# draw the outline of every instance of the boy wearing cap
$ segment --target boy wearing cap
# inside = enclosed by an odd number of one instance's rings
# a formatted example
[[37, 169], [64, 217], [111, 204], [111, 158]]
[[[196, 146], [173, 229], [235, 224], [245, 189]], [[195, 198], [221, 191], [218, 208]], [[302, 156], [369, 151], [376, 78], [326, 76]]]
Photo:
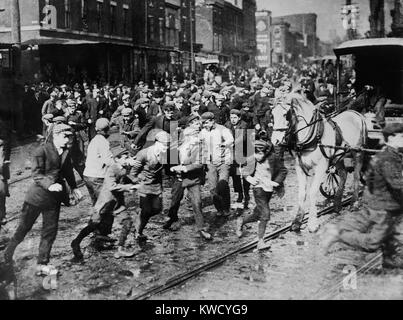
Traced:
[[168, 215], [169, 219], [163, 226], [164, 229], [174, 229], [173, 225], [179, 221], [178, 214], [179, 207], [184, 195], [184, 190], [188, 189], [188, 196], [192, 204], [193, 210], [195, 217], [197, 230], [202, 238], [210, 241], [212, 238], [211, 234], [207, 232], [207, 228], [204, 224], [203, 214], [202, 213], [201, 186], [204, 181], [204, 173], [201, 153], [199, 136], [200, 128], [200, 119], [198, 115], [190, 115], [188, 119], [188, 124], [183, 133], [183, 139], [182, 143], [178, 149], [179, 161], [180, 165], [171, 167], [171, 171], [177, 174], [172, 187], [172, 197]]
[[338, 224], [329, 226], [327, 232], [325, 240], [325, 251], [329, 249], [331, 245], [337, 242], [341, 242], [353, 248], [366, 252], [374, 252], [382, 248], [385, 267], [394, 267], [403, 268], [403, 179], [403, 130], [403, 124], [388, 124], [383, 131], [386, 146], [372, 158], [366, 174], [366, 185], [363, 197], [363, 208], [359, 214], [351, 214]]
[[83, 115], [80, 111], [77, 110], [77, 104], [73, 99], [68, 99], [67, 102], [68, 107], [65, 116], [67, 123], [72, 127], [73, 133], [73, 138], [71, 144], [71, 155], [73, 162], [73, 166], [78, 173], [83, 180], [83, 174], [85, 167], [85, 156], [84, 141], [85, 139], [84, 132], [87, 128], [87, 124], [84, 122]]
[[252, 186], [256, 206], [252, 214], [245, 217], [238, 218], [237, 223], [237, 236], [242, 238], [244, 225], [259, 220], [258, 227], [258, 241], [257, 250], [264, 250], [270, 248], [270, 246], [264, 242], [264, 238], [267, 224], [270, 218], [270, 201], [273, 194], [275, 192], [281, 193], [283, 189], [283, 183], [287, 174], [287, 170], [282, 159], [277, 157], [270, 142], [259, 140], [255, 141], [255, 168], [253, 171], [246, 179]]
[[39, 247], [37, 274], [40, 275], [54, 273], [56, 269], [49, 264], [51, 249], [57, 233], [61, 203], [65, 203], [66, 207], [70, 205], [70, 199], [65, 182], [66, 181], [72, 190], [73, 195], [78, 198], [79, 194], [74, 176], [70, 155], [67, 147], [69, 142], [69, 137], [73, 134], [70, 126], [62, 124], [54, 127], [51, 141], [39, 146], [34, 154], [33, 163], [32, 174], [34, 182], [29, 188], [26, 194], [18, 226], [4, 253], [5, 262], [11, 262], [16, 248], [24, 239], [26, 235], [31, 229], [41, 213], [43, 222], [41, 239]]
[[120, 139], [120, 143], [121, 147], [132, 153], [133, 153], [132, 147], [132, 141], [137, 135], [140, 131], [139, 121], [138, 114], [134, 114], [133, 109], [129, 108], [124, 108], [121, 113], [121, 116], [117, 119], [111, 121], [111, 127], [115, 124], [119, 126]]
[[246, 179], [248, 172], [248, 163], [247, 159], [253, 154], [252, 136], [253, 130], [248, 130], [248, 124], [241, 119], [241, 112], [236, 109], [230, 110], [230, 119], [225, 125], [231, 132], [234, 138], [234, 160], [230, 172], [233, 182], [234, 191], [238, 194], [237, 204], [241, 204], [245, 199], [244, 208], [247, 209], [249, 205], [250, 198], [249, 194], [250, 186]]
[[[133, 191], [135, 187], [132, 182], [128, 177], [128, 174], [133, 163], [133, 159], [126, 154], [117, 154], [114, 163], [108, 167], [105, 177], [96, 202], [92, 210], [92, 215], [88, 224], [71, 243], [74, 256], [74, 261], [79, 261], [83, 260], [83, 255], [80, 248], [81, 241], [91, 233], [98, 232], [102, 235], [110, 233], [110, 230], [105, 230], [113, 225], [114, 215], [113, 217], [114, 209], [122, 197], [124, 192], [129, 192]], [[111, 239], [103, 238], [107, 241]], [[97, 239], [102, 238], [98, 235]]]
[[230, 167], [233, 161], [232, 151], [233, 149], [234, 138], [229, 129], [216, 123], [214, 119], [214, 114], [210, 112], [207, 112], [202, 115], [203, 128], [200, 134], [203, 148], [203, 163], [207, 165], [208, 170], [207, 177], [211, 195], [219, 216], [223, 215], [228, 216], [230, 212], [230, 192], [228, 184]]
[[[162, 210], [162, 175], [163, 165], [166, 164], [166, 154], [169, 148], [170, 137], [168, 133], [163, 131], [161, 131], [155, 135], [155, 143], [150, 147], [140, 150], [137, 154], [132, 168], [131, 177], [137, 177], [137, 179], [133, 178], [132, 180], [139, 184], [138, 191], [140, 198], [140, 207], [141, 211], [136, 220], [136, 230], [138, 235], [137, 237], [139, 241], [146, 240], [146, 238], [143, 234], [143, 231], [151, 217], [160, 214]], [[119, 246], [123, 246], [133, 221], [129, 218], [126, 223], [127, 225], [124, 229], [126, 233], [121, 235]]]

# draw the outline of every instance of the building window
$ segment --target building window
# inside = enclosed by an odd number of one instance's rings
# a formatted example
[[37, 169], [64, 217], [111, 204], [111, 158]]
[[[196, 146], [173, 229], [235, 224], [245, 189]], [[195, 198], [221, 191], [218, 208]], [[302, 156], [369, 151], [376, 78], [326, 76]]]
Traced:
[[128, 28], [129, 14], [129, 7], [124, 5], [123, 10], [123, 35], [126, 36], [127, 36], [128, 32]]
[[71, 27], [71, 5], [70, 0], [66, 0], [64, 1], [65, 7], [65, 27], [66, 29], [70, 29]]
[[100, 34], [102, 32], [103, 16], [103, 2], [101, 1], [97, 1], [97, 29]]
[[88, 4], [88, 0], [81, 0], [81, 16], [82, 20], [83, 30], [88, 30], [88, 15], [89, 11]]
[[159, 21], [159, 42], [161, 45], [165, 43], [164, 34], [164, 19], [160, 18]]
[[180, 25], [179, 10], [172, 9], [167, 7], [166, 12], [166, 41], [166, 45], [172, 47], [178, 47], [179, 45], [179, 37]]
[[153, 16], [149, 16], [148, 19], [149, 38], [150, 42], [154, 42], [155, 40], [155, 20]]
[[111, 34], [115, 34], [116, 32], [116, 18], [117, 20], [116, 13], [117, 13], [116, 9], [117, 5], [116, 2], [111, 1], [110, 6], [110, 32]]

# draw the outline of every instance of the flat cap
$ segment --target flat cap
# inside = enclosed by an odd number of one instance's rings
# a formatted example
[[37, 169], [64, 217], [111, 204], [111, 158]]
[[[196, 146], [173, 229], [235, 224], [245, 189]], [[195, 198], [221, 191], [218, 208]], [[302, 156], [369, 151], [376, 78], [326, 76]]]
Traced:
[[200, 118], [201, 117], [195, 114], [190, 114], [192, 115], [188, 116], [187, 121], [187, 125], [189, 125], [192, 121], [196, 120], [199, 120]]
[[236, 109], [232, 109], [230, 112], [230, 114], [234, 114], [235, 115], [240, 116], [241, 112], [240, 110]]
[[155, 136], [155, 141], [157, 141], [163, 143], [169, 143], [170, 141], [170, 136], [167, 132], [163, 131], [158, 132]]
[[53, 128], [52, 132], [54, 133], [52, 134], [60, 134], [64, 133], [66, 135], [71, 135], [73, 134], [72, 129], [69, 125], [63, 124], [56, 124]]
[[130, 95], [126, 94], [124, 96], [123, 94], [122, 100], [125, 100], [130, 99]]
[[206, 112], [202, 114], [202, 117], [201, 115], [202, 120], [213, 120], [215, 117], [213, 113], [211, 112]]
[[266, 152], [270, 150], [272, 146], [271, 142], [263, 140], [256, 140], [255, 143], [255, 150]]
[[399, 133], [403, 133], [403, 123], [389, 123], [391, 124], [387, 124], [383, 130], [383, 133], [387, 135], [391, 135]]
[[106, 129], [110, 127], [109, 126], [110, 124], [108, 119], [104, 118], [101, 118], [97, 120], [95, 126], [96, 131], [101, 131]]
[[52, 115], [54, 114], [45, 114], [43, 117], [44, 120], [52, 120], [54, 116]]

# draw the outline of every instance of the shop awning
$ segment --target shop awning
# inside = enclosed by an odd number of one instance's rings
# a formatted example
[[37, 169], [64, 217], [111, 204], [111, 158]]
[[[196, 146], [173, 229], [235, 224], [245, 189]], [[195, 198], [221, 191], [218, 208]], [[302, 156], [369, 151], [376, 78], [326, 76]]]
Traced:
[[93, 44], [98, 44], [102, 42], [96, 41], [85, 40], [77, 39], [68, 39], [64, 38], [48, 37], [40, 37], [38, 38], [34, 38], [23, 42], [22, 45], [30, 46], [31, 45], [49, 45], [53, 44], [66, 45], [74, 45]]

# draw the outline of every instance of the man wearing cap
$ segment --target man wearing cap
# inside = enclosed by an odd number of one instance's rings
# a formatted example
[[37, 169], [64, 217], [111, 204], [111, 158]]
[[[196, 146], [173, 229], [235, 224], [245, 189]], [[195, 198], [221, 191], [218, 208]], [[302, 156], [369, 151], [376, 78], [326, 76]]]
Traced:
[[56, 107], [55, 105], [57, 98], [57, 93], [54, 91], [52, 91], [48, 100], [43, 104], [41, 112], [43, 117], [45, 114], [49, 114], [53, 112]]
[[69, 137], [73, 134], [70, 126], [61, 124], [54, 127], [51, 141], [39, 146], [35, 152], [33, 158], [33, 163], [32, 174], [34, 182], [29, 188], [26, 194], [18, 226], [4, 253], [5, 262], [11, 262], [16, 248], [24, 239], [26, 235], [32, 228], [39, 215], [42, 214], [42, 231], [39, 249], [37, 272], [38, 275], [48, 275], [51, 273], [55, 274], [55, 268], [49, 264], [51, 249], [57, 233], [61, 203], [70, 206], [70, 200], [69, 193], [67, 192], [66, 181], [73, 192], [73, 195], [78, 197], [78, 192], [72, 166], [70, 155], [67, 147], [69, 142]]
[[154, 117], [142, 128], [140, 132], [134, 140], [133, 144], [139, 148], [143, 145], [146, 148], [154, 143], [155, 139], [155, 134], [161, 130], [171, 134], [171, 129], [174, 130], [178, 127], [178, 123], [175, 122], [174, 113], [175, 107], [174, 103], [170, 102], [163, 105], [163, 115], [161, 115]]
[[[96, 232], [100, 234], [104, 234], [109, 231], [105, 231], [104, 228], [110, 224], [113, 224], [114, 218], [115, 208], [119, 206], [119, 202], [124, 202], [124, 192], [132, 191], [133, 185], [127, 175], [129, 173], [134, 160], [120, 150], [116, 150], [114, 155], [115, 157], [115, 161], [112, 165], [108, 167], [98, 198], [92, 210], [92, 215], [90, 221], [86, 227], [82, 229], [76, 238], [72, 241], [71, 245], [74, 256], [74, 261], [78, 262], [84, 259], [80, 247], [82, 240], [90, 234]], [[104, 240], [111, 241], [111, 239], [107, 237], [101, 237], [104, 239], [101, 239], [98, 235], [97, 240]]]
[[97, 134], [89, 143], [87, 151], [87, 155], [84, 173], [84, 180], [90, 195], [93, 204], [95, 204], [106, 173], [107, 168], [114, 163], [113, 156], [110, 148], [110, 144], [108, 140], [110, 125], [108, 119], [104, 118], [101, 118], [96, 121], [95, 128]]
[[268, 86], [264, 86], [261, 90], [256, 92], [254, 96], [251, 97], [251, 102], [253, 103], [254, 119], [254, 123], [255, 129], [259, 131], [263, 130], [267, 132], [270, 126], [272, 127], [273, 120], [271, 116], [270, 105], [271, 107], [271, 99], [274, 92], [272, 88]]
[[129, 108], [124, 108], [121, 112], [121, 116], [116, 120], [111, 120], [111, 127], [115, 124], [119, 126], [120, 139], [120, 143], [121, 147], [131, 152], [132, 150], [131, 146], [133, 140], [137, 135], [140, 131], [139, 120], [138, 114], [134, 113], [133, 109]]
[[383, 131], [386, 146], [372, 158], [369, 168], [366, 173], [366, 185], [363, 197], [363, 208], [361, 212], [349, 215], [337, 225], [332, 225], [328, 228], [325, 241], [325, 249], [328, 250], [331, 245], [337, 242], [341, 242], [353, 248], [366, 252], [374, 252], [382, 248], [384, 260], [384, 266], [403, 268], [403, 190], [403, 141], [403, 124], [396, 123], [387, 125]]
[[249, 204], [250, 198], [249, 193], [250, 185], [247, 181], [246, 178], [250, 171], [252, 163], [248, 163], [248, 158], [253, 156], [253, 141], [252, 136], [253, 130], [248, 130], [248, 124], [241, 119], [241, 111], [234, 109], [230, 111], [230, 119], [225, 125], [231, 132], [234, 138], [234, 160], [230, 172], [233, 182], [234, 191], [238, 193], [237, 204], [241, 204], [245, 198], [244, 208], [247, 209]]
[[111, 122], [115, 122], [121, 115], [123, 109], [127, 108], [131, 108], [130, 100], [130, 96], [128, 94], [124, 94], [122, 98], [122, 104], [116, 109], [112, 115], [111, 120]]
[[219, 215], [229, 215], [230, 197], [230, 193], [228, 184], [230, 167], [232, 164], [233, 158], [232, 154], [234, 139], [230, 130], [223, 126], [216, 123], [215, 120], [214, 114], [210, 112], [207, 112], [202, 115], [203, 128], [200, 134], [203, 147], [203, 163], [207, 164], [208, 170], [207, 177], [210, 189], [210, 192]]
[[207, 231], [207, 227], [205, 226], [202, 212], [201, 185], [204, 184], [204, 174], [199, 136], [200, 130], [200, 117], [197, 115], [189, 115], [187, 122], [187, 126], [183, 132], [183, 139], [178, 151], [178, 165], [172, 166], [170, 170], [176, 174], [172, 188], [172, 197], [168, 215], [169, 219], [163, 226], [164, 229], [172, 229], [176, 230], [180, 225], [178, 215], [180, 204], [184, 196], [184, 190], [188, 189], [188, 196], [192, 204], [196, 222], [196, 227], [201, 237], [207, 240], [212, 240], [211, 236]]
[[73, 138], [71, 142], [71, 156], [73, 163], [73, 167], [79, 174], [83, 180], [83, 174], [85, 167], [85, 149], [84, 142], [86, 137], [84, 132], [87, 128], [87, 124], [84, 120], [83, 114], [77, 110], [77, 104], [75, 100], [67, 99], [67, 106], [68, 104], [67, 111], [65, 117], [68, 124], [72, 127], [73, 133]]
[[219, 125], [224, 125], [229, 121], [230, 115], [230, 110], [226, 103], [225, 102], [226, 99], [224, 95], [218, 94], [216, 96], [216, 103], [217, 109], [215, 113], [215, 117], [216, 123], [221, 124]]
[[86, 101], [87, 105], [87, 112], [86, 117], [88, 125], [89, 123], [88, 137], [90, 141], [95, 137], [96, 133], [95, 126], [95, 122], [96, 122], [98, 118], [102, 118], [102, 116], [99, 112], [101, 111], [101, 107], [102, 107], [100, 99], [100, 90], [95, 88], [92, 93], [92, 97], [91, 97]]
[[[130, 177], [137, 177], [132, 179], [132, 181], [139, 184], [138, 191], [140, 198], [140, 207], [141, 211], [138, 217], [137, 217], [135, 226], [138, 234], [137, 238], [140, 242], [147, 239], [143, 234], [143, 231], [151, 217], [161, 213], [162, 211], [162, 175], [163, 165], [167, 163], [166, 158], [166, 154], [169, 148], [170, 136], [166, 131], [160, 131], [155, 136], [155, 143], [149, 147], [143, 149], [138, 152], [133, 165]], [[125, 227], [126, 230], [130, 230], [132, 222], [127, 222], [131, 225]], [[120, 246], [124, 246], [124, 241], [121, 241]]]
[[156, 104], [152, 104], [152, 107], [150, 104], [150, 99], [146, 97], [147, 98], [141, 98], [137, 101], [136, 101], [134, 109], [135, 110], [142, 116], [140, 117], [146, 120], [146, 121], [150, 121], [152, 118], [157, 116], [161, 114], [160, 106]]

